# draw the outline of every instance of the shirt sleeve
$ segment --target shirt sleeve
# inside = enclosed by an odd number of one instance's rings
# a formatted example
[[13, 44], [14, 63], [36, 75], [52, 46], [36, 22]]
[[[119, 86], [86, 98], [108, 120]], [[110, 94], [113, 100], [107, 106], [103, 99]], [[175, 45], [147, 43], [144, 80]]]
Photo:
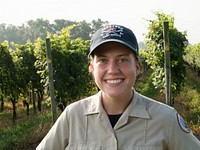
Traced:
[[52, 127], [44, 138], [41, 142], [37, 147], [36, 150], [63, 150], [67, 147], [68, 143], [69, 135], [69, 127], [67, 119], [67, 107], [65, 110], [60, 116]]
[[193, 135], [192, 131], [188, 128], [186, 124], [182, 118], [177, 112], [173, 112], [171, 119], [170, 129], [169, 144], [169, 150], [200, 150], [200, 141]]

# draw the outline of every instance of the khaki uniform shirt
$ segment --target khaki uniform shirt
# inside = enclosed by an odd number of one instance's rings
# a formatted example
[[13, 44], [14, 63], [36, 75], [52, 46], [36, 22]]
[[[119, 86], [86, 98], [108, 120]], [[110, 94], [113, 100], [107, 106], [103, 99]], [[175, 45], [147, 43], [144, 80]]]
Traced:
[[185, 125], [181, 118], [174, 109], [164, 104], [154, 101], [135, 92], [132, 101], [119, 119], [113, 129], [108, 118], [108, 117], [101, 104], [100, 96], [101, 92], [97, 94], [69, 105], [57, 120], [46, 136], [38, 146], [36, 150], [200, 150], [200, 142]]

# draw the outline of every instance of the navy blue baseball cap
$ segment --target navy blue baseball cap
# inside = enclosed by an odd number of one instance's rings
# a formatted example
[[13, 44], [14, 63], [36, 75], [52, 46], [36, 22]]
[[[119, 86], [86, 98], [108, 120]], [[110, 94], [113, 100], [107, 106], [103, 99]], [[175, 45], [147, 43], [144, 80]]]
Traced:
[[139, 48], [138, 47], [138, 43], [136, 38], [134, 34], [130, 29], [120, 25], [106, 25], [106, 26], [101, 28], [95, 32], [91, 40], [90, 48], [90, 52], [89, 52], [88, 56], [91, 56], [97, 47], [107, 42], [117, 42], [122, 44], [126, 46], [131, 49], [134, 53], [136, 55], [138, 55]]

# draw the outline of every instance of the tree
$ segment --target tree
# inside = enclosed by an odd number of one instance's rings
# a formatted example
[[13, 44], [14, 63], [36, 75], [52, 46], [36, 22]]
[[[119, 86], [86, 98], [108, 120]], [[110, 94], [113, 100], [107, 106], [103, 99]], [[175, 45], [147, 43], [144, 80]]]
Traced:
[[65, 107], [67, 102], [72, 100], [77, 99], [81, 96], [87, 94], [87, 88], [88, 88], [92, 87], [90, 86], [91, 78], [89, 78], [87, 62], [87, 54], [89, 50], [89, 41], [84, 41], [83, 39], [79, 38], [74, 40], [70, 39], [70, 31], [77, 26], [72, 26], [63, 29], [60, 34], [50, 35], [51, 43], [52, 55], [53, 67], [54, 71], [55, 89], [56, 98], [57, 102], [61, 102]]
[[36, 90], [38, 97], [38, 110], [41, 111], [41, 104], [43, 97], [43, 96], [46, 92], [46, 91], [48, 84], [47, 85], [48, 81], [47, 68], [46, 51], [46, 46], [44, 40], [43, 40], [40, 38], [39, 38], [35, 41], [34, 46], [35, 44], [34, 53], [35, 58], [36, 56], [36, 60], [34, 64], [34, 65], [40, 78], [40, 82], [37, 85], [37, 92]]
[[165, 83], [164, 76], [164, 56], [163, 49], [164, 51], [163, 42], [163, 22], [168, 20], [169, 24], [169, 34], [171, 58], [172, 86], [171, 84], [172, 93], [175, 97], [175, 94], [179, 93], [181, 86], [184, 82], [184, 78], [186, 73], [185, 65], [183, 60], [184, 50], [187, 45], [188, 41], [186, 38], [186, 33], [179, 32], [174, 26], [174, 17], [169, 15], [164, 14], [159, 12], [154, 12], [154, 13], [157, 17], [157, 19], [153, 20], [149, 20], [149, 25], [148, 29], [149, 31], [146, 36], [147, 50], [147, 56], [146, 60], [147, 62], [151, 67], [153, 71], [153, 78], [152, 78], [154, 86], [161, 89], [161, 92], [164, 88]]
[[76, 24], [76, 22], [62, 19], [56, 19], [55, 21], [54, 19], [54, 24], [51, 25], [53, 29], [52, 35], [53, 34], [59, 34], [62, 29], [72, 25]]
[[[13, 108], [13, 123], [16, 119], [16, 105], [19, 94], [18, 82], [16, 74], [17, 74], [14, 62], [13, 61], [12, 57], [10, 54], [8, 47], [8, 42], [4, 42], [3, 44], [0, 44], [0, 93], [2, 94], [1, 97], [3, 96], [7, 96], [10, 100], [12, 102]], [[2, 102], [3, 104], [3, 98], [1, 98]]]
[[[36, 58], [34, 55], [34, 45], [29, 41], [24, 45], [14, 44], [12, 45], [16, 48], [12, 53], [14, 62], [16, 66], [19, 84], [18, 86], [20, 87], [20, 94], [21, 92], [24, 96], [29, 98], [33, 103], [34, 112], [36, 112], [35, 95], [35, 90], [36, 90], [38, 85], [40, 82], [40, 77], [37, 73], [37, 70], [34, 65], [36, 60]], [[31, 96], [29, 97], [29, 93], [31, 93]], [[27, 106], [27, 110], [29, 109]]]
[[100, 19], [96, 19], [98, 20], [92, 20], [91, 25], [92, 30], [91, 34], [92, 34], [99, 29], [105, 25], [108, 24], [108, 21], [103, 21]]
[[85, 21], [81, 21], [83, 22], [79, 22], [78, 25], [77, 23], [75, 27], [71, 29], [70, 34], [70, 39], [76, 39], [80, 37], [84, 40], [89, 40], [90, 38], [90, 34], [92, 30], [90, 26], [90, 24]]
[[187, 46], [186, 50], [184, 51], [186, 52], [184, 56], [184, 59], [187, 63], [193, 70], [197, 71], [199, 77], [200, 75], [200, 58], [199, 60], [200, 56], [200, 43], [196, 43], [198, 44], [192, 45]]
[[7, 86], [6, 85], [9, 80], [9, 72], [7, 67], [9, 66], [9, 61], [12, 61], [12, 59], [10, 55], [9, 56], [8, 46], [8, 42], [3, 42], [5, 43], [0, 44], [0, 96], [1, 100], [0, 98], [1, 104], [1, 111], [3, 111], [4, 107], [4, 97], [6, 93], [7, 89]]
[[44, 41], [46, 37], [48, 32], [52, 33], [51, 32], [53, 31], [50, 24], [48, 20], [45, 20], [41, 18], [42, 19], [38, 19], [35, 21], [31, 20], [27, 23], [29, 27], [28, 26], [29, 30], [29, 31], [31, 34], [32, 35], [31, 40], [33, 42], [39, 37], [43, 39]]

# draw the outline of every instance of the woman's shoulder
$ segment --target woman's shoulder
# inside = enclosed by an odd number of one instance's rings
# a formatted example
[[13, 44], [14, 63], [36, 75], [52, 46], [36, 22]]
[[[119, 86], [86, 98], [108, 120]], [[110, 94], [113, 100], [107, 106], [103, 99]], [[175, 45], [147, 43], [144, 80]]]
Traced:
[[177, 112], [174, 108], [162, 102], [160, 102], [156, 100], [145, 96], [141, 94], [139, 94], [138, 98], [143, 101], [144, 104], [148, 112], [153, 115], [155, 114], [156, 115], [163, 115], [171, 117], [172, 114], [174, 117], [174, 113], [175, 115]]

